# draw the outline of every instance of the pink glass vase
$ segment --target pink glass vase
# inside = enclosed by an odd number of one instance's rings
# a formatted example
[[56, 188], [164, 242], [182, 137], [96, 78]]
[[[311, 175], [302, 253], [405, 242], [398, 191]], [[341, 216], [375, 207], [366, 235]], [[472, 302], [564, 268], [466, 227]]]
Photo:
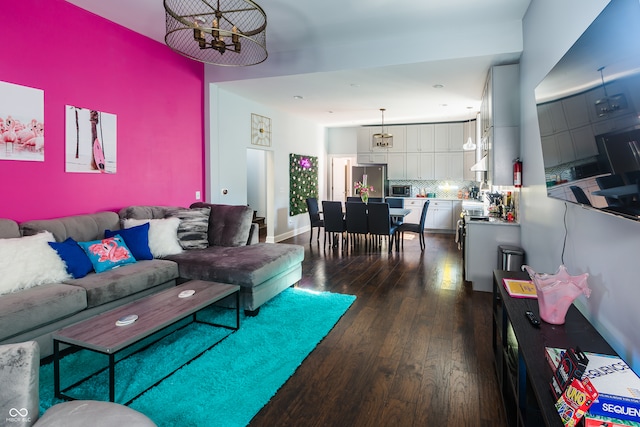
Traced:
[[580, 294], [584, 294], [587, 298], [590, 296], [591, 291], [587, 284], [588, 272], [577, 276], [569, 275], [564, 265], [560, 265], [558, 271], [553, 275], [544, 273], [540, 274], [535, 272], [531, 267], [524, 265], [521, 267], [528, 273], [536, 287], [538, 297], [539, 309], [541, 319], [550, 324], [561, 325], [565, 323], [565, 317], [568, 310], [572, 303]]

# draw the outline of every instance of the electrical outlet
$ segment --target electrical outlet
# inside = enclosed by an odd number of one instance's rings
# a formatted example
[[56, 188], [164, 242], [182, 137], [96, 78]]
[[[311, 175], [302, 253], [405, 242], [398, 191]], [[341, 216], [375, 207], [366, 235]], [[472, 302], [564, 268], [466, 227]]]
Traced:
[[196, 191], [195, 194], [195, 198], [196, 200], [200, 200], [201, 198], [201, 193], [200, 191]]

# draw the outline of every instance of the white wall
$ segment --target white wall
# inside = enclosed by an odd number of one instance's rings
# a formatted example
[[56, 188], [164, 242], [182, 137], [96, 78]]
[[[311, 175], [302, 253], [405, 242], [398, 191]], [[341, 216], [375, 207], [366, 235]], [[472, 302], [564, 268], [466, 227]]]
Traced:
[[[262, 149], [269, 151], [273, 154], [268, 156], [272, 164], [267, 166], [267, 220], [268, 230], [267, 241], [279, 241], [285, 239], [308, 229], [309, 223], [307, 214], [289, 217], [289, 153], [317, 156], [319, 161], [319, 171], [326, 170], [325, 153], [325, 128], [309, 121], [238, 96], [219, 88], [215, 85], [210, 85], [208, 93], [209, 103], [208, 107], [209, 113], [207, 147], [207, 202], [241, 205], [247, 204], [247, 148]], [[271, 118], [272, 132], [271, 147], [262, 147], [251, 145], [251, 113]], [[320, 194], [324, 194], [325, 188], [324, 174], [320, 172], [319, 177]], [[228, 189], [228, 194], [222, 196], [221, 189]]]
[[521, 204], [522, 240], [529, 265], [537, 272], [554, 273], [561, 263], [565, 231], [564, 220], [566, 208], [567, 235], [563, 261], [571, 274], [590, 273], [588, 283], [592, 291], [591, 298], [580, 297], [575, 303], [591, 322], [615, 349], [636, 371], [640, 373], [640, 311], [637, 307], [636, 297], [640, 294], [638, 287], [638, 273], [640, 241], [640, 224], [579, 207], [573, 204], [568, 205], [558, 200], [547, 198], [541, 147], [533, 90], [608, 3], [608, 0], [593, 0], [586, 2], [582, 0], [535, 0], [531, 4], [524, 21], [524, 52], [521, 59], [522, 118], [521, 127], [521, 155], [524, 166], [524, 185]]

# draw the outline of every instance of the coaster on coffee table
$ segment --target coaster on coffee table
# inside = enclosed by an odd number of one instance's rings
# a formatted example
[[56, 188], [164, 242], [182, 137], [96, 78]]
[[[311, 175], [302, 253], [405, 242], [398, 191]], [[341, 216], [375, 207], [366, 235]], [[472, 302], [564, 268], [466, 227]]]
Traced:
[[121, 318], [116, 321], [116, 326], [123, 326], [128, 325], [134, 322], [138, 319], [138, 315], [132, 314], [128, 315]]
[[178, 294], [179, 298], [186, 298], [191, 296], [195, 294], [195, 290], [185, 290], [181, 292], [180, 291], [179, 296]]

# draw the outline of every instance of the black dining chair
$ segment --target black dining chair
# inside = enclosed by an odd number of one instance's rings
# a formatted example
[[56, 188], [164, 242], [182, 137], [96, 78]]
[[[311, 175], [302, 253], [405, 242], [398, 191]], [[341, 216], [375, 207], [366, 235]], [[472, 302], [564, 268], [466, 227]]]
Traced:
[[578, 203], [588, 206], [592, 206], [592, 205], [586, 194], [584, 192], [582, 188], [578, 186], [570, 186], [570, 188], [574, 195]]
[[419, 238], [420, 245], [421, 251], [424, 251], [426, 247], [424, 232], [426, 217], [430, 201], [426, 200], [423, 206], [419, 223], [404, 223], [398, 226], [398, 233], [399, 237], [402, 241], [402, 248], [404, 245], [404, 232], [409, 232], [418, 234]]
[[346, 228], [346, 224], [342, 208], [342, 202], [338, 201], [323, 201], [322, 203], [324, 220], [324, 228], [325, 232], [323, 246], [326, 247], [327, 234], [329, 234], [333, 246], [337, 246], [337, 242], [335, 234], [339, 233], [343, 243], [343, 251], [344, 249], [344, 243]]
[[[377, 236], [381, 237], [385, 236], [388, 242], [389, 252], [392, 251], [394, 240], [394, 236], [396, 236], [397, 226], [392, 223], [389, 211], [389, 205], [386, 203], [368, 203], [368, 222], [369, 234], [373, 237]], [[400, 249], [396, 238], [396, 250]]]
[[310, 220], [310, 238], [309, 243], [312, 243], [313, 228], [318, 228], [317, 235], [317, 239], [319, 242], [320, 228], [324, 226], [324, 222], [321, 218], [318, 205], [318, 202], [316, 198], [307, 198], [306, 201], [307, 206]]
[[[621, 175], [613, 174], [612, 175], [602, 176], [596, 178], [596, 182], [600, 189], [604, 189], [623, 186], [626, 185]], [[630, 200], [629, 198], [618, 199], [611, 197], [605, 197], [608, 206], [619, 206], [629, 204]]]
[[[405, 200], [401, 198], [388, 198], [385, 200], [387, 204], [388, 203], [390, 208], [404, 208], [404, 202]], [[392, 219], [397, 226], [401, 225], [404, 221], [404, 219], [402, 218], [392, 218]]]
[[357, 196], [348, 196], [346, 201], [349, 202], [356, 202], [363, 203], [361, 197]]
[[361, 237], [367, 238], [368, 232], [368, 228], [367, 205], [363, 203], [353, 202], [348, 202], [345, 204], [346, 208], [346, 219], [347, 239], [351, 241], [351, 246], [353, 246], [357, 243], [359, 243]]
[[368, 200], [368, 202], [373, 203], [383, 203], [384, 201], [385, 200], [381, 197], [370, 197]]

